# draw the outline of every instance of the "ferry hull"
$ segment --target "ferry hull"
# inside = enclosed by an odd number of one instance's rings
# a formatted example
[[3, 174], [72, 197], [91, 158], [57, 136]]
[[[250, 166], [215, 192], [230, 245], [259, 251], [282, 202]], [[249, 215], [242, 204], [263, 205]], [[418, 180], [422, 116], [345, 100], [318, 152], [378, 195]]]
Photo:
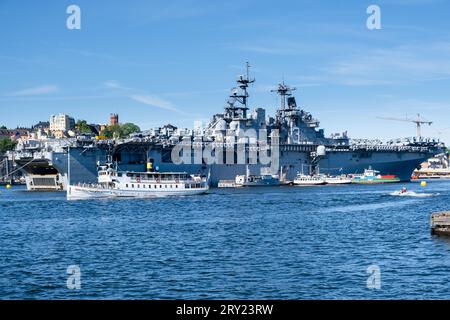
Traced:
[[352, 180], [350, 179], [325, 179], [325, 183], [327, 184], [334, 185], [351, 184], [352, 182]]
[[67, 188], [67, 199], [70, 200], [96, 199], [112, 198], [114, 195], [111, 190], [105, 189], [100, 189], [92, 187], [88, 187], [76, 186], [69, 185]]
[[70, 200], [99, 199], [122, 198], [153, 198], [173, 196], [186, 196], [202, 194], [207, 193], [209, 187], [191, 189], [177, 190], [161, 190], [144, 191], [126, 190], [108, 189], [104, 189], [96, 187], [82, 186], [77, 186], [69, 185], [67, 192], [67, 199]]

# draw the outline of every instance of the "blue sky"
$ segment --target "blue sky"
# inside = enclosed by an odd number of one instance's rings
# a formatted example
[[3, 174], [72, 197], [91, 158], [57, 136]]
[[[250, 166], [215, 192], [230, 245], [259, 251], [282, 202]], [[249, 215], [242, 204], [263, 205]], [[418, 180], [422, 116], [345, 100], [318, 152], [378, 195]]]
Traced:
[[[144, 129], [170, 123], [184, 127], [193, 127], [195, 120], [207, 121], [214, 113], [221, 112], [236, 76], [244, 73], [244, 62], [250, 61], [256, 82], [250, 90], [250, 107], [265, 107], [273, 115], [278, 101], [270, 91], [281, 79], [298, 88], [296, 95], [298, 103], [320, 120], [326, 134], [348, 130], [350, 137], [387, 138], [415, 135], [414, 124], [382, 120], [376, 117], [411, 117], [418, 113], [435, 123], [424, 129], [424, 134], [450, 142], [450, 2], [445, 0], [323, 1], [179, 1], [97, 1], [65, 0], [43, 1], [0, 0], [0, 123], [10, 127], [29, 126], [41, 120], [47, 120], [50, 114], [63, 112], [90, 122], [106, 123], [111, 112], [119, 112], [121, 122], [135, 122]], [[66, 7], [76, 3], [81, 9], [81, 30], [67, 30], [66, 25]], [[366, 29], [367, 8], [372, 3], [381, 7], [382, 30]]]

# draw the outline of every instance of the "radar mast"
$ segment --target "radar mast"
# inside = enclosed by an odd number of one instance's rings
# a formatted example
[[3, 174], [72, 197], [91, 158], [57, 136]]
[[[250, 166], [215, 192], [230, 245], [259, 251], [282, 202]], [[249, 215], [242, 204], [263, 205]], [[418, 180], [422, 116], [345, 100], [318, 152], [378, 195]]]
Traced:
[[[247, 89], [250, 84], [255, 82], [255, 79], [250, 79], [249, 72], [250, 65], [249, 62], [246, 62], [246, 75], [240, 75], [236, 81], [238, 86], [232, 89], [232, 92], [227, 102], [228, 106], [225, 107], [226, 111], [229, 113], [232, 118], [237, 118], [246, 119], [247, 117], [248, 103], [248, 99], [249, 95]], [[237, 107], [235, 104], [236, 102], [240, 104]]]
[[[285, 110], [286, 108], [286, 97], [292, 96], [292, 91], [295, 91], [296, 89], [295, 87], [291, 87], [285, 84], [283, 79], [282, 83], [279, 84], [277, 89], [273, 90], [270, 91], [272, 92], [276, 92], [280, 97], [280, 110]], [[296, 104], [292, 105], [288, 104], [288, 109], [294, 109]]]

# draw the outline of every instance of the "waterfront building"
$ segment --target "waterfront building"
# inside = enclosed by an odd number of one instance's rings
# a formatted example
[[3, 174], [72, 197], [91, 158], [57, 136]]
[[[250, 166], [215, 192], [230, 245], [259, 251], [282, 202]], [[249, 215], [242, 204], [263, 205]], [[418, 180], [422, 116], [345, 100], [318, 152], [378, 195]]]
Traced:
[[59, 114], [57, 115], [51, 115], [50, 118], [49, 124], [50, 130], [55, 136], [63, 134], [68, 131], [75, 128], [75, 119], [65, 114]]

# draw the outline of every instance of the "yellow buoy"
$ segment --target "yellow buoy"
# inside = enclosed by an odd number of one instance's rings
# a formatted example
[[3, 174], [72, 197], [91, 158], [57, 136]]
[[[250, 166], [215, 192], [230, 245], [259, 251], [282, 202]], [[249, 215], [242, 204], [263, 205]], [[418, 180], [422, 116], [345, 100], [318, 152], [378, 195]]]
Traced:
[[6, 186], [7, 189], [10, 189], [11, 187], [10, 183], [9, 185], [8, 183]]
[[422, 181], [421, 184], [422, 187], [426, 187], [427, 186], [427, 182], [426, 181]]

